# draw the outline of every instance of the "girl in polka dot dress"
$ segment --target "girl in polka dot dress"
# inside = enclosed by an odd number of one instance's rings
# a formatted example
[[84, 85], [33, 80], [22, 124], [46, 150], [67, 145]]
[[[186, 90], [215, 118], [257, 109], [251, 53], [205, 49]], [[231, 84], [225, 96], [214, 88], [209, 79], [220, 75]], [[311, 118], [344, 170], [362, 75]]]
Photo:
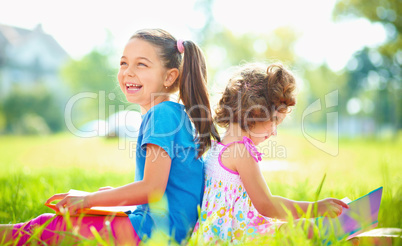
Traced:
[[[203, 200], [200, 216], [194, 231], [202, 235], [204, 242], [211, 242], [217, 239], [235, 243], [246, 237], [254, 237], [260, 234], [273, 234], [277, 228], [283, 224], [288, 215], [283, 206], [292, 213], [294, 218], [301, 217], [294, 206], [298, 205], [305, 213], [313, 202], [295, 201], [271, 194], [258, 165], [261, 160], [262, 154], [258, 152], [256, 146], [277, 133], [277, 127], [285, 118], [291, 107], [295, 105], [295, 80], [292, 74], [280, 64], [275, 64], [265, 67], [259, 64], [250, 64], [243, 67], [230, 79], [216, 110], [215, 120], [218, 125], [227, 129], [221, 142], [214, 142], [205, 159], [205, 184]], [[334, 217], [342, 213], [342, 207], [348, 208], [348, 205], [337, 199], [329, 198], [318, 201], [318, 215], [326, 215]]]

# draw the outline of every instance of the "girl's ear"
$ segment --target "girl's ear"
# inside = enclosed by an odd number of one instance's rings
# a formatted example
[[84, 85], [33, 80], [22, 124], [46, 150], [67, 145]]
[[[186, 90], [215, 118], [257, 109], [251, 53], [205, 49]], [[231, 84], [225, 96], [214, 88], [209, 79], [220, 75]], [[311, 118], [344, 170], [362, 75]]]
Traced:
[[179, 70], [176, 68], [172, 68], [167, 71], [166, 78], [164, 82], [164, 86], [169, 87], [176, 81], [179, 75]]

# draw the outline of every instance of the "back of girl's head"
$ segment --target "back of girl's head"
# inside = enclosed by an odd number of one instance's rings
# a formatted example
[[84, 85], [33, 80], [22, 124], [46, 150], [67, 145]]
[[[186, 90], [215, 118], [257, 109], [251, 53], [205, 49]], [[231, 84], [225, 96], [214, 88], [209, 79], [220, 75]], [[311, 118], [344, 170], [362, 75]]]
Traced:
[[243, 66], [229, 79], [229, 83], [224, 91], [222, 96], [215, 111], [215, 120], [219, 126], [226, 128], [232, 123], [238, 123], [243, 130], [247, 130], [253, 127], [257, 121], [266, 121], [270, 120], [274, 112], [289, 113], [296, 102], [295, 94], [296, 84], [295, 79], [291, 72], [285, 68], [282, 64], [274, 64], [267, 66], [260, 64], [248, 64]]
[[197, 133], [197, 138], [200, 145], [199, 152], [200, 157], [211, 145], [211, 136], [219, 141], [220, 139], [213, 122], [210, 108], [209, 97], [206, 86], [207, 82], [207, 72], [205, 59], [201, 50], [196, 44], [191, 41], [183, 41], [184, 51], [182, 55], [178, 48], [178, 41], [169, 33], [161, 29], [144, 29], [136, 32], [130, 39], [137, 38], [148, 42], [155, 47], [162, 62], [167, 69], [176, 68], [180, 70], [180, 75], [173, 85], [168, 88], [168, 92], [172, 93], [179, 90], [179, 97], [185, 106], [187, 112], [195, 126]]

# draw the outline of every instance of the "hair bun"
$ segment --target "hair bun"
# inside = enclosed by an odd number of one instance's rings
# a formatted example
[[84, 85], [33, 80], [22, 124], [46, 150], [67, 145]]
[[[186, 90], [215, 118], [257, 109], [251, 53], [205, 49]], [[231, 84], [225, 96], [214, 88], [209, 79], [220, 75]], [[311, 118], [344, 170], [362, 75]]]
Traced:
[[288, 70], [281, 64], [273, 64], [267, 67], [267, 78], [269, 94], [270, 101], [273, 103], [279, 112], [290, 112], [290, 106], [294, 106], [296, 103], [295, 94], [296, 84], [295, 79], [292, 73]]

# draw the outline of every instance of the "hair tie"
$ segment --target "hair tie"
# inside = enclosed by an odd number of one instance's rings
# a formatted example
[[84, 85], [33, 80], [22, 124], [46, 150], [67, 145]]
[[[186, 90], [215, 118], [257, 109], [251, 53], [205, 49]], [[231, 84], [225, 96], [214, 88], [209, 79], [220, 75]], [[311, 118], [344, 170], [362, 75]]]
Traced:
[[183, 43], [184, 41], [180, 39], [178, 40], [177, 41], [177, 48], [180, 53], [184, 53], [184, 48]]

